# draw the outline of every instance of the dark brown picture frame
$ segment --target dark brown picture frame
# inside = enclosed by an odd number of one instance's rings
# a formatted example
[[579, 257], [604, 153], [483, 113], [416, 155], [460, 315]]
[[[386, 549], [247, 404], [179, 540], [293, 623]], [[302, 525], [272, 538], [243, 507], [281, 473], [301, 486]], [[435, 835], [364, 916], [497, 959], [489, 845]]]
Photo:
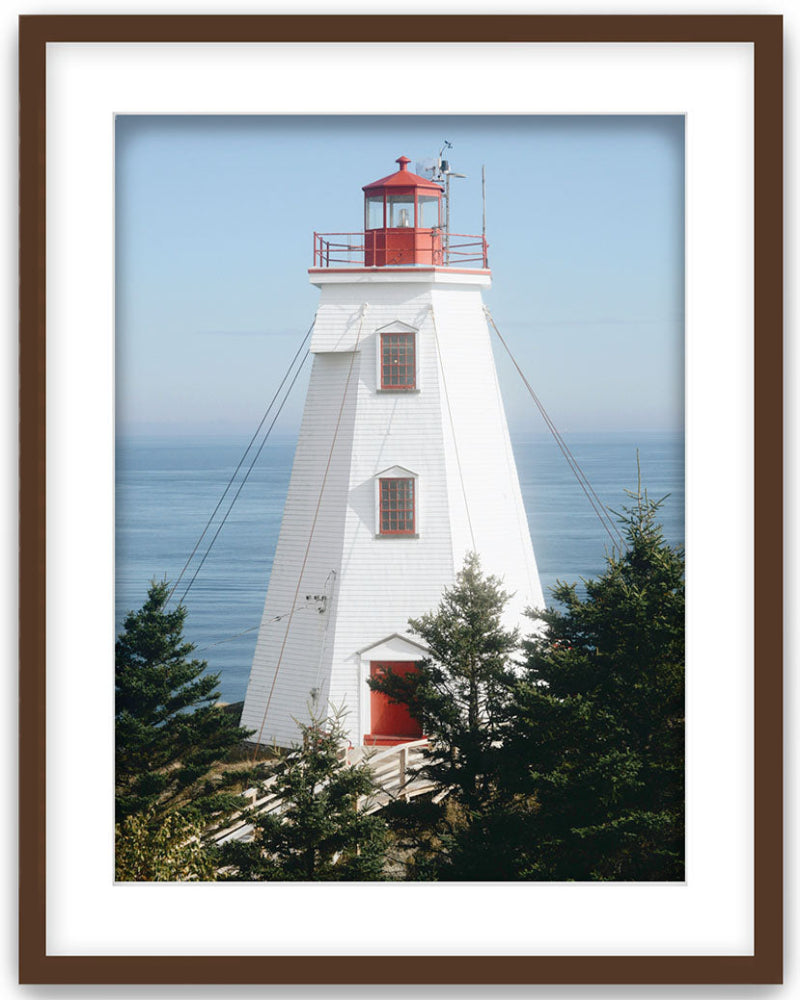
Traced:
[[20, 573], [20, 981], [24, 983], [371, 984], [427, 984], [777, 983], [782, 975], [782, 176], [782, 18], [775, 16], [425, 16], [426, 42], [746, 42], [754, 45], [755, 185], [755, 470], [754, 635], [755, 815], [754, 954], [750, 956], [417, 956], [412, 960], [375, 956], [52, 956], [46, 950], [45, 787], [45, 141], [46, 45], [50, 42], [411, 42], [419, 40], [419, 18], [384, 16], [27, 16], [20, 19], [20, 266], [21, 550]]

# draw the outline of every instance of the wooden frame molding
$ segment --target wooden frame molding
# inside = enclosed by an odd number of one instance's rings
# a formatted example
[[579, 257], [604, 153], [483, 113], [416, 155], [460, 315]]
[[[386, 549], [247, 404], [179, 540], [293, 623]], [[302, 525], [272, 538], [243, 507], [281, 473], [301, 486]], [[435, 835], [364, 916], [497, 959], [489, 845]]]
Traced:
[[782, 976], [782, 95], [782, 18], [773, 16], [425, 16], [425, 42], [744, 42], [754, 44], [755, 112], [755, 661], [755, 953], [751, 956], [415, 956], [318, 956], [314, 957], [49, 955], [46, 948], [45, 819], [45, 493], [45, 211], [46, 44], [56, 42], [418, 42], [419, 17], [386, 16], [67, 16], [23, 16], [20, 21], [20, 410], [21, 414], [20, 607], [20, 979], [22, 983], [305, 984], [577, 984], [776, 983]]

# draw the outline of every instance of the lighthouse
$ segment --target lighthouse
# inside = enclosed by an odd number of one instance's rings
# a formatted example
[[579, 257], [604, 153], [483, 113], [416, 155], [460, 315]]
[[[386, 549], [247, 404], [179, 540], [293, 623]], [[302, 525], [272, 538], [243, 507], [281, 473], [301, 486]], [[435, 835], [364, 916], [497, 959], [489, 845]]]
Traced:
[[289, 488], [242, 715], [242, 725], [256, 731], [259, 743], [289, 746], [299, 738], [297, 723], [339, 707], [352, 745], [390, 745], [423, 735], [405, 709], [370, 689], [367, 678], [387, 669], [402, 672], [415, 669], [427, 650], [409, 630], [408, 620], [435, 609], [470, 552], [478, 553], [484, 573], [497, 575], [510, 595], [504, 625], [525, 625], [524, 610], [544, 603], [495, 368], [482, 292], [491, 285], [485, 237], [451, 234], [443, 225], [443, 189], [433, 181], [408, 171], [409, 160], [401, 155], [395, 172], [364, 187], [364, 230], [359, 233], [315, 234], [310, 281], [321, 290], [310, 345], [313, 362]]

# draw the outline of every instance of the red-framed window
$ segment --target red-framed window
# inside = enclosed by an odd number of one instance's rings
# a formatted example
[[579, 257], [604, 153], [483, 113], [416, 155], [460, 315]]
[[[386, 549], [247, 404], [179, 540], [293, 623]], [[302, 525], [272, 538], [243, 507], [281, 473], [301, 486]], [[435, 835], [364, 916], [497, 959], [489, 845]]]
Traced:
[[413, 535], [416, 531], [415, 502], [415, 482], [413, 478], [388, 478], [379, 480], [379, 534], [384, 535]]
[[398, 333], [381, 333], [381, 389], [414, 389], [416, 384], [415, 335], [412, 331]]

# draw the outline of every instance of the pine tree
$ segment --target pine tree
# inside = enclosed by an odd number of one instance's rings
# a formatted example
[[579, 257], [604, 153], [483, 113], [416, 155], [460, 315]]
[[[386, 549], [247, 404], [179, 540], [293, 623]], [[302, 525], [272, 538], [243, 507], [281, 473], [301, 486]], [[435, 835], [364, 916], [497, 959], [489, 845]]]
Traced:
[[553, 595], [562, 607], [538, 614], [546, 628], [529, 646], [525, 671], [516, 687], [504, 749], [503, 781], [518, 807], [503, 829], [505, 847], [520, 878], [558, 880], [680, 880], [684, 871], [684, 553], [667, 545], [656, 519], [660, 505], [639, 490], [620, 516], [627, 547], [608, 556], [606, 570], [598, 579], [587, 581], [585, 597], [579, 596], [575, 585], [558, 584]]
[[220, 848], [217, 862], [227, 880], [266, 881], [362, 881], [384, 879], [388, 831], [383, 819], [366, 811], [375, 786], [367, 760], [349, 767], [341, 754], [347, 742], [340, 719], [336, 714], [330, 718], [300, 725], [303, 743], [287, 753], [275, 767], [268, 788], [277, 797], [278, 807], [271, 813], [253, 817], [254, 836], [251, 842], [228, 842]]
[[483, 575], [478, 556], [470, 553], [452, 588], [447, 588], [436, 611], [409, 622], [410, 629], [422, 639], [430, 653], [415, 672], [399, 675], [388, 672], [369, 681], [371, 687], [408, 706], [430, 740], [424, 764], [417, 771], [433, 781], [438, 791], [447, 794], [438, 805], [422, 799], [394, 808], [394, 821], [414, 856], [408, 875], [416, 879], [477, 879], [497, 877], [503, 861], [496, 844], [487, 843], [487, 830], [492, 827], [491, 818], [504, 809], [497, 795], [497, 770], [504, 723], [514, 681], [512, 658], [519, 645], [518, 631], [503, 628], [502, 616], [508, 597], [499, 578]]
[[179, 807], [185, 819], [205, 823], [217, 820], [247, 803], [233, 789], [247, 778], [246, 772], [231, 772], [214, 777], [210, 771], [249, 735], [226, 710], [217, 705], [219, 674], [207, 673], [207, 662], [190, 658], [195, 647], [182, 637], [187, 608], [179, 606], [167, 612], [168, 583], [152, 581], [143, 608], [128, 614], [116, 643], [116, 706], [115, 729], [116, 755], [116, 814], [118, 823], [133, 815], [148, 814], [148, 824], [155, 830], [168, 814]]

